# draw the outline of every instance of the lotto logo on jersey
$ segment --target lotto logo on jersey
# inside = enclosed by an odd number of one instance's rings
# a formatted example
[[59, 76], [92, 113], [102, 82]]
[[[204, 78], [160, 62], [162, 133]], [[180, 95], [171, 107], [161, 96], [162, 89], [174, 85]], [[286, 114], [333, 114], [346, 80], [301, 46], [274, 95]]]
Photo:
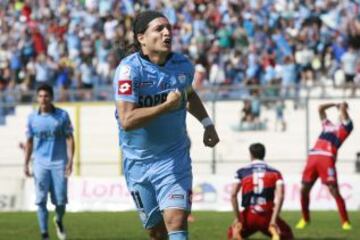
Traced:
[[132, 81], [130, 80], [119, 80], [118, 83], [118, 95], [131, 95], [132, 93]]

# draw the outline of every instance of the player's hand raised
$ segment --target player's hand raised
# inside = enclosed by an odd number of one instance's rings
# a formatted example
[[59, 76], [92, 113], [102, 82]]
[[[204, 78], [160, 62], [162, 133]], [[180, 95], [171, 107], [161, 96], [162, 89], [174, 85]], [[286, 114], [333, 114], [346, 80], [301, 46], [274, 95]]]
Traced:
[[167, 96], [166, 103], [168, 107], [169, 110], [174, 110], [180, 107], [181, 102], [182, 98], [182, 95], [180, 91], [178, 90], [174, 90], [176, 91], [171, 91]]
[[219, 142], [219, 138], [216, 130], [214, 126], [215, 125], [211, 125], [207, 127], [206, 127], [204, 132], [203, 139], [204, 145], [209, 147], [213, 147]]

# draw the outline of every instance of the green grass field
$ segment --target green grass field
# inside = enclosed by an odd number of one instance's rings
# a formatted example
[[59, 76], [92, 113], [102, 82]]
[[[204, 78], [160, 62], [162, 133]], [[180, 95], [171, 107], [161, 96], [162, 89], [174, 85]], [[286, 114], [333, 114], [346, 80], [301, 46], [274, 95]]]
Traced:
[[[113, 213], [101, 212], [97, 213], [89, 212], [84, 213], [67, 213], [65, 221], [65, 225], [67, 229], [69, 240], [147, 240], [146, 234], [142, 228], [136, 212], [129, 212]], [[303, 239], [316, 240], [320, 239], [339, 240], [349, 239], [360, 240], [360, 212], [350, 212], [353, 227], [352, 231], [344, 232], [340, 227], [338, 215], [335, 211], [333, 212], [312, 212], [312, 225], [305, 230], [300, 231], [293, 229], [296, 239]], [[0, 213], [0, 239], [13, 240], [34, 240], [39, 239], [39, 235], [36, 214], [33, 212], [17, 212], [15, 213]], [[190, 224], [190, 236], [192, 240], [221, 240], [226, 239], [226, 231], [228, 226], [232, 220], [232, 214], [229, 212], [194, 212], [195, 222]], [[293, 227], [300, 216], [300, 212], [283, 212], [282, 217]], [[52, 222], [49, 222], [51, 239], [56, 239], [54, 229]], [[250, 239], [266, 239], [260, 233], [251, 237]]]

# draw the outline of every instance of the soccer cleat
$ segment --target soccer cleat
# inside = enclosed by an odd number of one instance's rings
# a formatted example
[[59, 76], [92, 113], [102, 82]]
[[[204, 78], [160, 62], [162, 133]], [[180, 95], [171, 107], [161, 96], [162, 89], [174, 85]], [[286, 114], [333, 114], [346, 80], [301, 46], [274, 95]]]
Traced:
[[301, 218], [300, 220], [295, 227], [297, 229], [303, 229], [307, 227], [310, 223], [311, 222], [304, 220], [306, 219]]
[[62, 222], [57, 221], [56, 217], [54, 217], [53, 220], [54, 224], [56, 228], [56, 230], [57, 236], [59, 240], [66, 240], [66, 233], [63, 225]]
[[352, 227], [350, 223], [346, 221], [346, 223], [345, 221], [342, 225], [342, 229], [346, 231], [351, 230], [352, 230]]
[[49, 240], [49, 234], [46, 232], [41, 234], [41, 239], [44, 240]]
[[268, 230], [270, 233], [272, 237], [271, 239], [274, 240], [280, 240], [280, 234], [279, 230], [276, 226], [272, 225], [270, 225]]

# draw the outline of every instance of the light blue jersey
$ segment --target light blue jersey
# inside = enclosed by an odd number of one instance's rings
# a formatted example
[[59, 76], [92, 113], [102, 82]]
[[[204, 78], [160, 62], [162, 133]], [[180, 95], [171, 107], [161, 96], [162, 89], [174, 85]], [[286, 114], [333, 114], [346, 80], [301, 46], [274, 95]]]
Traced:
[[[115, 73], [113, 84], [116, 101], [125, 101], [135, 103], [139, 107], [151, 107], [165, 102], [169, 92], [177, 89], [185, 93], [192, 83], [194, 73], [194, 69], [192, 63], [187, 58], [180, 54], [173, 52], [163, 67], [152, 63], [139, 53], [135, 53], [122, 60]], [[189, 148], [189, 140], [187, 134], [185, 121], [186, 117], [186, 100], [185, 97], [182, 106], [178, 109], [160, 116], [155, 119], [142, 128], [129, 131], [124, 131], [119, 123], [119, 133], [120, 143], [125, 158], [133, 160], [159, 160], [176, 154]]]
[[33, 137], [33, 154], [34, 164], [45, 168], [49, 168], [58, 166], [60, 167], [66, 165], [67, 161], [68, 161], [66, 140], [67, 136], [71, 135], [73, 131], [73, 128], [67, 112], [61, 109], [54, 107], [50, 113], [40, 113], [38, 110], [29, 115], [26, 134], [28, 139]]

